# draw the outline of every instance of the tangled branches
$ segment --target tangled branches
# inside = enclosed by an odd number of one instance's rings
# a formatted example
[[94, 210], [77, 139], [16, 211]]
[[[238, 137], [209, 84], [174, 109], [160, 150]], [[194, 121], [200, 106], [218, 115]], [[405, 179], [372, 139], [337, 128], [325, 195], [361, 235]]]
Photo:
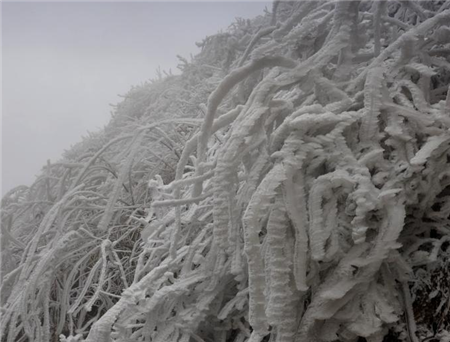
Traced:
[[[2, 203], [3, 249], [2, 321], [4, 341], [49, 341], [62, 334], [61, 341], [215, 341], [234, 342], [271, 340], [277, 342], [382, 340], [389, 331], [403, 341], [416, 341], [430, 334], [446, 339], [447, 320], [441, 317], [439, 329], [416, 324], [413, 302], [423, 303], [426, 276], [418, 277], [426, 268], [441, 269], [448, 264], [450, 232], [450, 176], [449, 172], [450, 130], [450, 10], [447, 2], [314, 1], [310, 2], [275, 2], [274, 13], [258, 18], [259, 27], [241, 20], [226, 34], [216, 36], [229, 52], [221, 70], [217, 65], [214, 36], [204, 42], [202, 54], [190, 64], [185, 59], [180, 83], [205, 82], [216, 86], [209, 96], [193, 96], [205, 117], [197, 120], [194, 113], [151, 123], [148, 115], [134, 115], [132, 121], [119, 114], [105, 132], [104, 143], [57, 164], [49, 164], [43, 175], [30, 189], [18, 188], [4, 198]], [[175, 105], [164, 96], [176, 96], [176, 77], [155, 84], [158, 96], [143, 100], [142, 114], [154, 111], [159, 119]], [[439, 298], [438, 312], [447, 316], [450, 300], [449, 292], [442, 289], [431, 298]], [[178, 108], [193, 109], [182, 100]]]

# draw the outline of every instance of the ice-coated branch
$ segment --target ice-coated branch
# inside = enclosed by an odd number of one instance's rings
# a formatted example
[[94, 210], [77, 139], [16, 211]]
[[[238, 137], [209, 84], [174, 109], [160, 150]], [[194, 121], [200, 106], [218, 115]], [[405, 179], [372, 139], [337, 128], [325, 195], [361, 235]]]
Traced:
[[[182, 59], [182, 72], [132, 89], [115, 111], [112, 121], [103, 131], [88, 137], [68, 151], [60, 161], [48, 165], [33, 186], [15, 188], [1, 200], [2, 240], [1, 334], [4, 341], [51, 341], [61, 335], [60, 341], [220, 342], [279, 342], [382, 341], [389, 334], [416, 341], [425, 339], [438, 329], [443, 337], [448, 329], [445, 319], [433, 317], [448, 314], [448, 272], [450, 225], [450, 88], [448, 23], [450, 18], [449, 6], [438, 1], [416, 3], [388, 1], [274, 1], [272, 12], [252, 20], [239, 19], [225, 32], [205, 38], [201, 53], [190, 60]], [[428, 322], [424, 311], [435, 313]]]

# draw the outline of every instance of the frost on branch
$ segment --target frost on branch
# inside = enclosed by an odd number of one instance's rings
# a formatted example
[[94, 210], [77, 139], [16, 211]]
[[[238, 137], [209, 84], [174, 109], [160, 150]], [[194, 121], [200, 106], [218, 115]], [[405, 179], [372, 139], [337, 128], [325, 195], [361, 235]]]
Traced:
[[198, 43], [203, 51], [190, 61], [180, 56], [181, 76], [168, 75], [131, 90], [117, 107], [109, 126], [69, 149], [58, 163], [49, 163], [32, 186], [13, 189], [2, 199], [2, 340], [9, 341], [184, 341], [277, 341], [281, 342], [382, 341], [386, 335], [399, 341], [448, 340], [450, 325], [449, 267], [450, 218], [450, 6], [448, 2], [310, 1], [295, 2], [275, 1], [272, 12], [251, 20], [237, 19], [227, 32], [211, 36]]

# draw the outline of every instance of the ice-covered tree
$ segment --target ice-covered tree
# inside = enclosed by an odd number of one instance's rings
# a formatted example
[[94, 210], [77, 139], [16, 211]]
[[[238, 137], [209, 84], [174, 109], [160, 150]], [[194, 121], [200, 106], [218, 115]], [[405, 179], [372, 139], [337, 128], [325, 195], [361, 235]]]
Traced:
[[61, 334], [61, 341], [257, 342], [393, 341], [450, 340], [450, 246], [450, 1], [274, 1], [272, 10], [253, 20], [238, 19], [226, 32], [211, 36], [198, 44], [203, 51], [190, 61], [180, 57], [181, 76], [171, 75], [130, 91], [103, 132], [89, 136], [68, 151], [60, 162], [46, 165], [40, 178], [29, 188], [19, 186], [2, 199], [2, 338], [6, 341], [54, 341]]

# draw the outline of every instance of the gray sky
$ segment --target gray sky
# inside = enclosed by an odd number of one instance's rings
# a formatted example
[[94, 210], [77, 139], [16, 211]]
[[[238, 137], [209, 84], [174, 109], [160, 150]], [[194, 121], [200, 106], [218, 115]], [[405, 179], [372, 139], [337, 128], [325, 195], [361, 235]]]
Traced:
[[102, 2], [59, 2], [3, 2], [2, 7], [2, 168], [2, 195], [13, 187], [22, 184], [30, 185], [48, 158], [55, 162], [63, 151], [78, 141], [88, 131], [96, 131], [109, 121], [111, 108], [108, 104], [120, 102], [119, 94], [125, 94], [132, 85], [137, 85], [155, 76], [156, 68], [177, 70], [177, 54], [187, 57], [198, 52], [195, 42], [228, 27], [236, 17], [250, 18], [263, 13], [264, 6], [271, 7], [270, 2], [185, 2]]

